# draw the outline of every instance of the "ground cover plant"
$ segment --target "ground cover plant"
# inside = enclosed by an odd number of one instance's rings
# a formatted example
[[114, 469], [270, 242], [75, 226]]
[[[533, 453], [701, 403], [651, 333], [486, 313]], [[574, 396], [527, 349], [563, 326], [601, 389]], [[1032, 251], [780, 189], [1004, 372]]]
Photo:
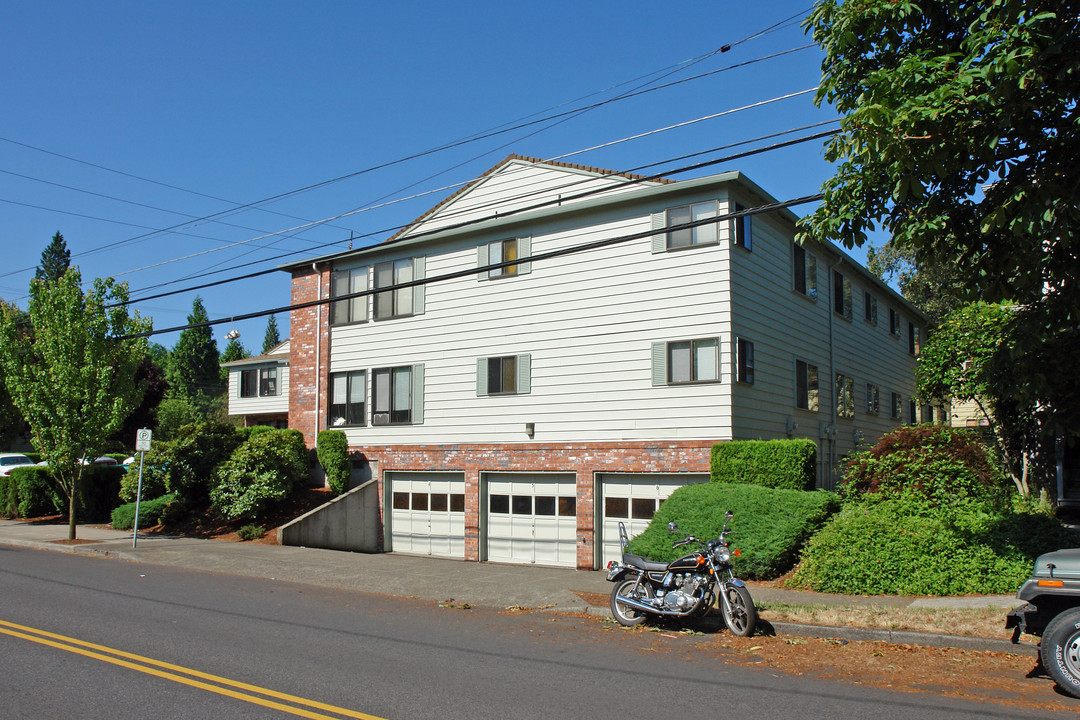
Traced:
[[832, 493], [775, 489], [748, 484], [705, 483], [679, 487], [658, 509], [646, 531], [631, 540], [633, 553], [659, 561], [670, 561], [688, 552], [688, 548], [672, 549], [672, 543], [683, 538], [672, 534], [667, 529], [668, 522], [675, 521], [680, 529], [704, 540], [717, 538], [725, 522], [725, 511], [735, 513], [728, 526], [735, 531], [730, 538], [733, 548], [740, 548], [741, 554], [735, 561], [735, 572], [743, 578], [770, 579], [782, 575], [792, 567], [802, 546], [839, 506], [838, 497]]
[[1037, 554], [1062, 547], [1075, 546], [1080, 540], [1047, 511], [1007, 491], [1011, 484], [998, 470], [993, 457], [972, 433], [942, 426], [926, 425], [899, 429], [882, 437], [872, 450], [856, 454], [848, 463], [840, 511], [808, 544], [791, 584], [823, 592], [854, 594], [944, 595], [1013, 593], [1030, 574]]
[[[173, 494], [168, 494], [149, 500], [138, 502], [139, 528], [148, 528], [159, 524], [161, 518], [169, 506], [177, 497]], [[136, 502], [131, 502], [117, 507], [112, 513], [111, 524], [114, 529], [127, 530], [133, 529], [136, 511]]]

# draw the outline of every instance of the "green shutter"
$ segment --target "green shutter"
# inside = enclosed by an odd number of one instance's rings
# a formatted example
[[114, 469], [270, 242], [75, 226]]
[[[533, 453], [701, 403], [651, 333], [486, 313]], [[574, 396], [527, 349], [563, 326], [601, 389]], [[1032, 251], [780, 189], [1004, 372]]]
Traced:
[[[656, 254], [667, 252], [667, 235], [665, 231], [652, 236], [651, 243], [651, 253]], [[651, 217], [651, 230], [663, 230], [666, 226], [666, 215], [665, 210], [657, 213], [653, 213]]]
[[[488, 244], [485, 243], [478, 246], [477, 251], [477, 267], [483, 267], [489, 264], [488, 261]], [[488, 280], [489, 276], [489, 272], [485, 270], [477, 273], [477, 277], [478, 281]]]
[[667, 351], [667, 342], [654, 342], [652, 345], [651, 357], [652, 355], [652, 386], [664, 386], [668, 384]]
[[412, 366], [412, 397], [411, 420], [412, 424], [422, 424], [424, 420], [424, 364], [417, 364]]
[[[421, 315], [425, 313], [426, 285], [418, 285], [413, 287], [413, 315]], [[414, 280], [420, 280], [425, 279], [426, 262], [426, 258], [422, 256], [413, 259]]]
[[[532, 253], [531, 242], [531, 236], [517, 238], [518, 252], [518, 258], [525, 258], [530, 257]], [[531, 262], [526, 261], [518, 264], [517, 273], [520, 275], [529, 274], [531, 271]]]
[[517, 356], [517, 383], [516, 392], [519, 394], [529, 394], [531, 391], [531, 354], [522, 354]]
[[488, 362], [488, 358], [478, 358], [476, 368], [476, 390], [477, 396], [488, 396], [488, 391], [487, 374]]

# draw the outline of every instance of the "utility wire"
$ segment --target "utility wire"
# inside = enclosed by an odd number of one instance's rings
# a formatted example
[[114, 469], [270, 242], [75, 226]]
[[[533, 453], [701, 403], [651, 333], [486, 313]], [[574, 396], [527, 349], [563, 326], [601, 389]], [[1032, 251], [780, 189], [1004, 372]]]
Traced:
[[819, 193], [786, 201], [772, 203], [686, 223], [667, 227], [660, 231], [653, 229], [590, 242], [508, 261], [470, 268], [445, 274], [362, 291], [223, 318], [117, 337], [117, 340], [140, 338], [197, 328], [237, 322], [302, 309], [418, 286], [427, 285], [470, 276], [483, 272], [528, 262], [535, 262], [608, 247], [656, 235], [736, 218], [762, 214], [823, 199], [824, 194]]
[[[831, 130], [687, 166], [648, 176], [629, 179], [626, 184], [640, 184], [706, 167], [835, 135], [839, 130]], [[541, 208], [610, 191], [612, 187], [603, 187], [521, 208], [486, 216], [436, 230], [424, 231], [409, 235], [407, 239], [416, 239], [452, 228], [458, 228]], [[276, 267], [211, 282], [129, 300], [126, 305], [203, 289], [280, 272]], [[837, 122], [833, 120], [740, 142], [641, 166], [620, 173], [610, 173], [604, 177], [634, 173], [644, 169], [677, 161], [809, 128]], [[359, 239], [403, 229], [410, 225], [403, 225], [371, 232], [353, 239]], [[273, 260], [279, 260], [294, 256], [304, 251], [297, 251], [247, 264], [252, 265]], [[178, 279], [132, 292], [141, 292], [182, 282]], [[504, 200], [491, 202], [487, 207], [498, 207]], [[229, 268], [207, 274], [214, 274], [240, 268]], [[328, 247], [340, 243], [336, 242], [324, 245]]]

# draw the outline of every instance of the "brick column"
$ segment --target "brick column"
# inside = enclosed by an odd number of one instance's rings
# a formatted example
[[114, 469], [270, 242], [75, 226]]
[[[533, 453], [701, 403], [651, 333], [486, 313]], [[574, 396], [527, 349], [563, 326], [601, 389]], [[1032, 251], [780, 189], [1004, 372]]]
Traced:
[[[290, 365], [289, 428], [301, 430], [308, 446], [313, 448], [317, 433], [324, 428], [327, 415], [329, 347], [329, 304], [292, 310], [290, 314]], [[329, 267], [321, 267], [318, 271], [310, 268], [293, 270], [291, 289], [291, 304], [297, 304], [329, 297]]]

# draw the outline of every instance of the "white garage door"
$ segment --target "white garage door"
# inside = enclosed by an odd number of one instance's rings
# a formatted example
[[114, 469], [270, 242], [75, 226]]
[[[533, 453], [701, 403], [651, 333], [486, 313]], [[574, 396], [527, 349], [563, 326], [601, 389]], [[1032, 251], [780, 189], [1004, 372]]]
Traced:
[[618, 526], [620, 522], [625, 524], [628, 535], [631, 539], [645, 530], [658, 507], [674, 490], [688, 484], [709, 481], [709, 475], [704, 473], [688, 473], [684, 474], [600, 474], [603, 515], [601, 526], [602, 568], [611, 560], [621, 560], [619, 544]]
[[390, 551], [457, 558], [464, 558], [465, 481], [463, 473], [436, 473], [388, 472], [384, 475], [385, 491], [391, 498], [390, 527]]
[[576, 483], [574, 474], [523, 474], [489, 473], [484, 475], [487, 486], [486, 559], [490, 561], [576, 567]]

